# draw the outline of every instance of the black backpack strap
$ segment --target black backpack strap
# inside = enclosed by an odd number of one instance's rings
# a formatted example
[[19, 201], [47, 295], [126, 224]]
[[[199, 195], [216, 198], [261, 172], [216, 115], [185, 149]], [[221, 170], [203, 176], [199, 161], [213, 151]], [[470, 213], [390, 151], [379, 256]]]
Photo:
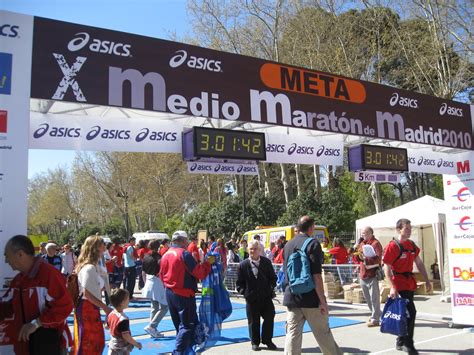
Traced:
[[[394, 239], [391, 240], [396, 243], [400, 250], [399, 254], [396, 259], [392, 262], [392, 265], [401, 257], [404, 251], [407, 251], [398, 240], [394, 238]], [[416, 251], [417, 246], [416, 245], [411, 239], [408, 239], [408, 240], [411, 244], [413, 248], [413, 251]]]

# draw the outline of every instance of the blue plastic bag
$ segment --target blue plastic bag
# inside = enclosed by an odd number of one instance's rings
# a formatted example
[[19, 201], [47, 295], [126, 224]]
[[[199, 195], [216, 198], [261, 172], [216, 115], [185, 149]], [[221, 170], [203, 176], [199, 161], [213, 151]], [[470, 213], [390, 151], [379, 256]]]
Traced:
[[383, 333], [387, 333], [392, 334], [398, 336], [405, 336], [408, 334], [407, 319], [408, 315], [407, 310], [407, 306], [408, 300], [404, 298], [399, 297], [395, 298], [388, 298], [382, 313], [381, 320], [381, 324], [380, 331]]
[[216, 257], [217, 262], [212, 265], [210, 274], [202, 281], [202, 296], [199, 311], [199, 315], [201, 338], [200, 340], [195, 340], [195, 343], [198, 344], [197, 350], [201, 351], [214, 345], [219, 340], [223, 321], [231, 315], [232, 311], [232, 306], [228, 292], [224, 284], [222, 274], [222, 264], [220, 263], [219, 254], [214, 252], [210, 252], [206, 255]]

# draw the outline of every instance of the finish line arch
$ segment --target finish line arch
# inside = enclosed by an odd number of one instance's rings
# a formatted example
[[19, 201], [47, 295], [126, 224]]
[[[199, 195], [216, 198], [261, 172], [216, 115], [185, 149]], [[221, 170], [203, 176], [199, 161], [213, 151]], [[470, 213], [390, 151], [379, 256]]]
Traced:
[[[234, 129], [262, 131], [277, 142], [282, 140], [279, 134], [296, 141], [308, 141], [317, 152], [321, 145], [334, 148], [363, 142], [406, 147], [413, 150], [410, 171], [444, 173], [446, 200], [454, 195], [457, 187], [462, 185], [472, 191], [474, 186], [470, 168], [474, 167], [473, 148], [473, 106], [457, 102], [336, 75], [179, 43], [81, 25], [0, 11], [1, 22], [9, 25], [10, 33], [0, 37], [0, 148], [1, 159], [0, 184], [1, 188], [0, 249], [13, 234], [27, 234], [27, 170], [29, 148], [95, 150], [181, 152], [180, 133], [184, 127], [203, 125]], [[461, 249], [473, 239], [455, 236], [472, 234], [465, 221], [474, 219], [471, 209], [454, 211], [447, 221], [449, 246]], [[342, 165], [342, 159], [328, 154], [325, 161], [313, 154], [303, 158], [287, 154], [272, 158], [277, 162]], [[473, 283], [458, 281], [454, 275], [451, 281], [460, 286], [458, 295], [474, 295]], [[469, 255], [450, 255], [451, 260], [461, 269], [470, 268]], [[0, 282], [13, 274], [2, 258], [0, 266]], [[165, 139], [150, 141], [137, 139], [148, 128], [147, 139], [153, 131]], [[100, 124], [101, 132], [107, 131], [106, 138], [90, 132]], [[461, 318], [464, 308], [462, 304], [455, 310]], [[418, 164], [421, 158], [428, 159], [429, 165]], [[473, 200], [470, 194], [466, 204], [473, 206]], [[462, 234], [455, 229], [460, 227], [464, 230]]]

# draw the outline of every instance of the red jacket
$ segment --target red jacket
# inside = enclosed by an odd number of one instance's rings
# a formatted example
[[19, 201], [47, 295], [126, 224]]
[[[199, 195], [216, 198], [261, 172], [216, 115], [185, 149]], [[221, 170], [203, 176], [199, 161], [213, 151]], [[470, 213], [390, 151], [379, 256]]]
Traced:
[[161, 260], [159, 277], [163, 282], [165, 287], [169, 288], [176, 294], [185, 297], [193, 297], [197, 289], [197, 279], [203, 279], [211, 272], [211, 265], [206, 261], [201, 264], [197, 263], [191, 254], [186, 249], [175, 247], [171, 247], [163, 256]]
[[123, 248], [119, 245], [115, 244], [109, 252], [111, 256], [112, 257], [117, 256], [116, 263], [117, 267], [122, 267], [123, 265]]
[[[11, 283], [10, 287], [1, 299], [3, 305], [12, 302], [14, 312], [12, 317], [8, 317], [4, 319], [0, 319], [0, 342], [4, 344], [13, 344], [16, 355], [26, 355], [29, 353], [27, 342], [18, 342], [18, 334], [23, 324], [30, 322], [38, 317], [44, 328], [55, 328], [63, 335], [62, 343], [64, 347], [72, 346], [70, 334], [66, 319], [73, 310], [73, 302], [66, 289], [66, 279], [61, 273], [43, 259], [39, 257], [35, 257], [35, 262], [27, 275], [21, 273], [17, 274]], [[6, 328], [4, 333], [2, 334], [4, 327]]]
[[199, 250], [196, 243], [193, 240], [188, 246], [187, 250], [191, 253], [194, 258], [198, 263], [200, 262], [199, 251]]

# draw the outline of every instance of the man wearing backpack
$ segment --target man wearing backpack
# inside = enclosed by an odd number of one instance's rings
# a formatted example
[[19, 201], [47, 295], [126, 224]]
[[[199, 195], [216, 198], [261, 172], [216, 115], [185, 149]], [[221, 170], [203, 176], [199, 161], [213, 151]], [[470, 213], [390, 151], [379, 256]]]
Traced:
[[337, 355], [342, 353], [335, 341], [329, 326], [328, 317], [328, 307], [323, 288], [321, 259], [322, 255], [321, 247], [318, 241], [312, 237], [314, 230], [314, 219], [308, 216], [302, 216], [299, 221], [297, 226], [300, 233], [286, 244], [284, 248], [284, 266], [286, 281], [283, 303], [288, 308], [285, 347], [284, 353], [288, 355], [297, 355], [301, 354], [303, 328], [305, 321], [307, 321], [323, 354]]
[[431, 284], [423, 262], [419, 256], [420, 250], [413, 241], [409, 239], [411, 235], [411, 222], [407, 219], [399, 219], [396, 224], [396, 229], [399, 235], [397, 239], [392, 240], [385, 248], [383, 259], [386, 279], [391, 287], [389, 297], [394, 298], [399, 296], [408, 300], [407, 306], [407, 310], [409, 314], [407, 321], [408, 327], [408, 336], [397, 337], [396, 344], [396, 349], [404, 351], [411, 355], [417, 355], [418, 351], [415, 349], [413, 339], [416, 314], [416, 310], [414, 302], [414, 293], [417, 287], [416, 280], [413, 275], [413, 263], [415, 263], [426, 282], [426, 288], [428, 292], [431, 290]]

